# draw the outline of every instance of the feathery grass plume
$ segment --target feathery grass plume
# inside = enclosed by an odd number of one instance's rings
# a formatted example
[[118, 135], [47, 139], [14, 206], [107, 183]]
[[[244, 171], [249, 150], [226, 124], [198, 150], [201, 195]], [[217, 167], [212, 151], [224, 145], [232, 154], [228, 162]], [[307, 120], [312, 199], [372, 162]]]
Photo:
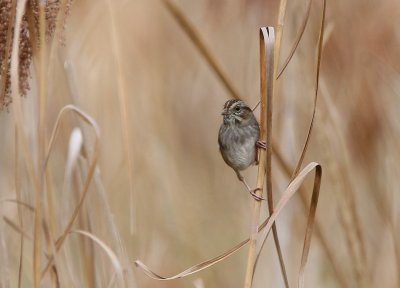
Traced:
[[[39, 41], [39, 0], [29, 0], [23, 17], [20, 29], [19, 53], [19, 87], [21, 96], [25, 96], [30, 88], [29, 81], [32, 58], [35, 57], [34, 52], [38, 47], [33, 47], [33, 45], [38, 45]], [[0, 92], [0, 110], [4, 110], [12, 103], [11, 92], [10, 70], [11, 56], [11, 48], [14, 31], [15, 14], [16, 4], [17, 0], [0, 0]], [[60, 11], [64, 14], [62, 24], [64, 28], [65, 20], [69, 13], [73, 0], [65, 0], [65, 9], [61, 10], [62, 0], [48, 0], [45, 7], [46, 29], [46, 39], [49, 40], [55, 35], [58, 14]], [[59, 38], [61, 42], [64, 42], [64, 36], [60, 34]], [[32, 21], [29, 20], [30, 15], [32, 15]]]

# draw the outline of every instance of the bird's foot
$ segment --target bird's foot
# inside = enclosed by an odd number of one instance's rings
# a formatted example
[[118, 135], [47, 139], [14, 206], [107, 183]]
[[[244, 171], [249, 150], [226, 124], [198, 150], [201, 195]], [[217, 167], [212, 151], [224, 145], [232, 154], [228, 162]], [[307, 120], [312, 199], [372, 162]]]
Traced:
[[262, 197], [257, 195], [256, 192], [256, 191], [263, 190], [260, 188], [257, 188], [249, 190], [249, 192], [256, 201], [261, 201], [266, 200], [266, 199]]
[[266, 141], [262, 140], [258, 140], [256, 143], [256, 147], [263, 149], [267, 150], [265, 149], [267, 149], [267, 145]]

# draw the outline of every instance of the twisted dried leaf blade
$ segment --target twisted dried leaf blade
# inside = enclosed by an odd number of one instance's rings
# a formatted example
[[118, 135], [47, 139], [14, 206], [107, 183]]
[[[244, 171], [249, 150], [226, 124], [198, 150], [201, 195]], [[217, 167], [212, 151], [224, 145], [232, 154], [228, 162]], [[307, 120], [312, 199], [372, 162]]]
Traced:
[[[267, 235], [270, 231], [277, 218], [283, 209], [298, 190], [309, 174], [314, 170], [316, 171], [314, 181], [313, 199], [318, 199], [317, 193], [319, 194], [322, 172], [321, 166], [318, 163], [312, 162], [305, 167], [299, 174], [289, 185], [283, 193], [276, 206], [273, 214], [261, 223], [258, 228], [258, 232], [263, 231], [262, 237], [263, 236]], [[249, 237], [227, 251], [215, 257], [193, 266], [175, 275], [166, 277], [160, 275], [154, 272], [139, 260], [134, 262], [137, 267], [143, 270], [146, 275], [156, 280], [165, 281], [179, 279], [193, 274], [210, 267], [227, 258], [233, 255], [246, 245], [250, 241]], [[316, 200], [315, 206], [316, 208], [317, 201]]]

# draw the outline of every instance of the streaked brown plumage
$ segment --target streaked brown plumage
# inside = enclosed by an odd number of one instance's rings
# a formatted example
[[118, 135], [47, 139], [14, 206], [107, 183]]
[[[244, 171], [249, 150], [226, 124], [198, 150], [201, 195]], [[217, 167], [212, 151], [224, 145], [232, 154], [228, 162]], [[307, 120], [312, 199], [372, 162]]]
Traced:
[[223, 116], [223, 122], [220, 127], [218, 141], [221, 154], [224, 160], [236, 173], [239, 180], [243, 182], [253, 197], [257, 200], [261, 200], [263, 199], [256, 195], [246, 182], [240, 172], [246, 169], [257, 161], [257, 144], [259, 139], [260, 131], [259, 125], [250, 107], [243, 102], [244, 101], [233, 99], [235, 100], [229, 100], [225, 103], [222, 114]]

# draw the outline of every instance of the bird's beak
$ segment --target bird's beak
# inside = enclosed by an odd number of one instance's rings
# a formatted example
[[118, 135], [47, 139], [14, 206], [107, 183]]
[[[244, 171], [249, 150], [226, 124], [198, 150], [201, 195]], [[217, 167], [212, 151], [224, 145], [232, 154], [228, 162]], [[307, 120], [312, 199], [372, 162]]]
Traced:
[[221, 114], [221, 115], [225, 116], [229, 114], [228, 113], [226, 109], [224, 109]]

